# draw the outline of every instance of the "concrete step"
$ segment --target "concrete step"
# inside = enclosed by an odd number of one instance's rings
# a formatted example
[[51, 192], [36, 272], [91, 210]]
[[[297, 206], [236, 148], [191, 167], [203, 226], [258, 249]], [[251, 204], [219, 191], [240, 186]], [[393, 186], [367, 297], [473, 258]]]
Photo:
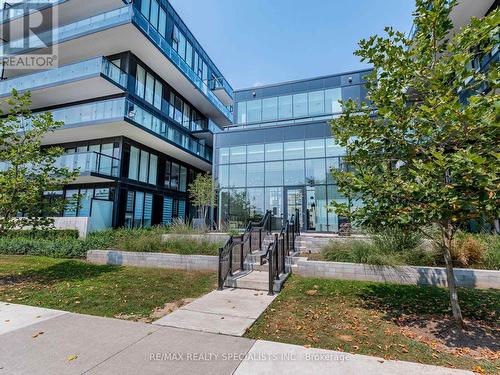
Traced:
[[226, 287], [234, 288], [249, 289], [264, 291], [268, 291], [269, 285], [269, 277], [267, 271], [240, 271], [231, 276], [228, 277], [225, 284]]
[[268, 272], [268, 264], [266, 263], [261, 265], [260, 263], [256, 262], [249, 262], [245, 261], [244, 266], [244, 270], [249, 271], [263, 271]]

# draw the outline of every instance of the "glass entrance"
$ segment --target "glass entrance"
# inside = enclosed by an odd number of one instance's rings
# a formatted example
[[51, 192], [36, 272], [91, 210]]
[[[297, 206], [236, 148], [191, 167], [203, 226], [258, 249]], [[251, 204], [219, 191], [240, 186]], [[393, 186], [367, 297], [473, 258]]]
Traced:
[[296, 212], [297, 209], [299, 212], [300, 227], [304, 230], [304, 188], [287, 188], [286, 191], [286, 219], [290, 219]]

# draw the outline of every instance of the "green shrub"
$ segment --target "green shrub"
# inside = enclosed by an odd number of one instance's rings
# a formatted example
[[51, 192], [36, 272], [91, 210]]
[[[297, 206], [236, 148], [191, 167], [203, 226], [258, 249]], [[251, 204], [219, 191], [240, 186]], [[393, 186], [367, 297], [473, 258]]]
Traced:
[[46, 256], [56, 258], [71, 258], [84, 257], [86, 253], [85, 242], [75, 239], [56, 239], [52, 240], [20, 238], [0, 238], [0, 254], [18, 255]]
[[2, 234], [2, 238], [12, 238], [35, 239], [43, 239], [47, 240], [66, 239], [79, 239], [79, 234], [78, 230], [66, 229], [46, 229], [44, 230], [40, 229], [35, 230], [16, 230], [8, 231]]
[[373, 240], [376, 247], [385, 253], [390, 253], [405, 252], [414, 250], [421, 246], [423, 242], [423, 236], [418, 232], [414, 231], [407, 232], [395, 227], [388, 227], [383, 230], [373, 234]]

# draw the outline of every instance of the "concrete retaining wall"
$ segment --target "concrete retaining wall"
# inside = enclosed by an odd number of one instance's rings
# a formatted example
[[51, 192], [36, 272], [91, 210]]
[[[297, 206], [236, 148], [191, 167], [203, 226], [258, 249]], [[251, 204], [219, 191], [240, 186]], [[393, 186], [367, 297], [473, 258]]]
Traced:
[[162, 235], [162, 241], [164, 242], [187, 239], [201, 242], [203, 241], [207, 241], [211, 243], [217, 243], [224, 244], [229, 239], [229, 235], [225, 233], [207, 233], [205, 234], [166, 234]]
[[[447, 286], [445, 269], [443, 268], [406, 266], [402, 267], [386, 267], [361, 264], [329, 262], [323, 261], [309, 261], [304, 258], [298, 258], [294, 263], [293, 272], [301, 276], [308, 277], [364, 281], [387, 282], [400, 284], [421, 285], [430, 285], [443, 287]], [[455, 269], [455, 278], [458, 286], [472, 288], [500, 288], [500, 271], [481, 270], [471, 269]]]
[[152, 268], [162, 268], [188, 270], [201, 270], [218, 271], [218, 256], [194, 255], [184, 255], [160, 253], [129, 252], [108, 250], [91, 250], [87, 252], [87, 260], [92, 263], [98, 264], [119, 265]]

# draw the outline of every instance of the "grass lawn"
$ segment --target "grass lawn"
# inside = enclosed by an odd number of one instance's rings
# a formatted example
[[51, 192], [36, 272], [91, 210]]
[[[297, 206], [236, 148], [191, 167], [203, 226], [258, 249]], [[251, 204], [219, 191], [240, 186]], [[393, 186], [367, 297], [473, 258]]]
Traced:
[[198, 297], [216, 288], [216, 275], [212, 272], [192, 272], [172, 270], [94, 265], [78, 260], [55, 259], [43, 257], [13, 256], [0, 256], [0, 301], [58, 309], [74, 312], [109, 317], [116, 317], [135, 320], [152, 321], [166, 304], [174, 303], [181, 304], [182, 300]]
[[500, 331], [498, 325], [500, 302], [500, 290], [460, 290], [459, 295], [464, 316], [468, 319], [469, 331], [456, 335], [450, 321], [443, 317], [450, 314], [447, 290], [433, 287], [407, 286], [390, 284], [305, 278], [292, 276], [274, 302], [247, 333], [247, 337], [376, 356], [385, 358], [467, 369], [494, 374], [500, 373]]

